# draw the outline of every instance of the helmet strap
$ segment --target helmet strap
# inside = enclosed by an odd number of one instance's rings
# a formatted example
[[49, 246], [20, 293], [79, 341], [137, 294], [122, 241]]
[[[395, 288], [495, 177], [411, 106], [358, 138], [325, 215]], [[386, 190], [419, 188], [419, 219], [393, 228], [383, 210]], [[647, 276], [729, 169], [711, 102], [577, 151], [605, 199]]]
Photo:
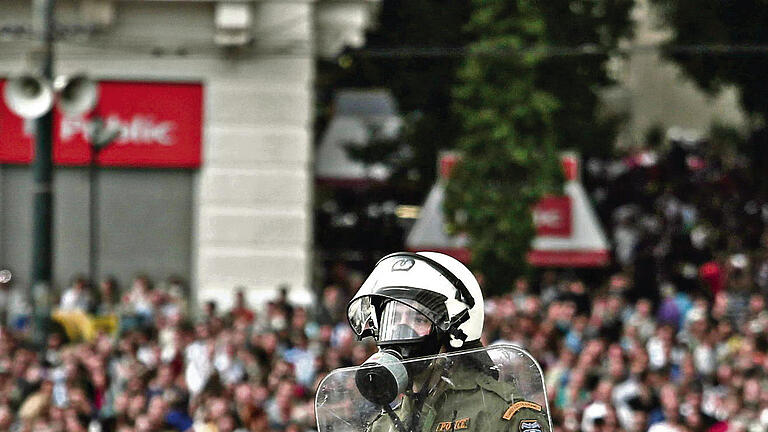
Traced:
[[468, 335], [462, 330], [458, 327], [469, 319], [469, 309], [465, 309], [464, 311], [454, 316], [450, 323], [448, 332], [449, 336], [449, 343], [450, 347], [455, 348], [461, 348], [466, 340]]

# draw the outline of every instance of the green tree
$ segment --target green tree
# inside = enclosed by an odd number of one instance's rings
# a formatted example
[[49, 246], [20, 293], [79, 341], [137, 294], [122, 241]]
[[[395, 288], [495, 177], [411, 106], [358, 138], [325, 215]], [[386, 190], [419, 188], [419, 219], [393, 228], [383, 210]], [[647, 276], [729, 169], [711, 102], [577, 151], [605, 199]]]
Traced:
[[577, 0], [569, 2], [545, 2], [534, 0], [491, 1], [475, 0], [467, 31], [474, 41], [470, 47], [474, 54], [467, 58], [459, 74], [461, 81], [455, 92], [457, 112], [462, 119], [463, 130], [458, 146], [465, 156], [455, 170], [448, 185], [445, 208], [453, 229], [468, 233], [472, 243], [473, 263], [484, 273], [487, 288], [497, 292], [507, 290], [514, 279], [528, 270], [525, 257], [534, 234], [530, 209], [543, 195], [562, 192], [562, 176], [558, 152], [565, 149], [576, 149], [585, 154], [605, 154], [610, 152], [619, 120], [599, 117], [599, 90], [614, 83], [607, 73], [606, 63], [615, 51], [620, 39], [633, 33], [629, 15], [634, 0]]
[[[509, 181], [497, 174], [519, 169], [504, 158], [493, 160], [494, 167], [478, 169], [479, 181], [493, 183], [497, 194], [503, 192], [512, 198], [520, 213], [503, 224], [504, 236], [494, 240], [490, 235], [496, 227], [489, 227], [483, 240], [476, 240], [475, 248], [497, 247], [494, 253], [476, 252], [475, 261], [482, 262], [487, 278], [492, 278], [490, 268], [508, 269], [513, 260], [516, 271], [525, 269], [523, 257], [533, 233], [527, 208], [544, 192], [557, 192], [557, 180], [550, 181], [547, 176], [559, 177], [556, 149], [575, 148], [586, 154], [604, 153], [610, 150], [616, 131], [616, 120], [597, 118], [599, 89], [612, 83], [606, 72], [606, 62], [621, 37], [631, 33], [629, 12], [634, 0], [574, 0], [567, 2], [544, 2], [537, 0], [522, 2], [442, 2], [435, 0], [384, 0], [378, 26], [368, 34], [365, 49], [348, 51], [337, 61], [320, 61], [318, 74], [319, 110], [317, 129], [322, 131], [324, 120], [330, 113], [329, 99], [333, 90], [340, 87], [383, 87], [391, 89], [407, 117], [405, 135], [396, 143], [373, 140], [365, 148], [351, 149], [352, 156], [367, 163], [384, 162], [393, 167], [392, 184], [400, 202], [419, 202], [436, 178], [435, 159], [439, 149], [456, 147], [457, 138], [466, 133], [476, 134], [493, 121], [483, 124], [471, 117], [486, 108], [502, 110], [495, 114], [502, 124], [491, 133], [497, 142], [507, 142], [527, 175], [540, 183], [520, 189], [516, 180]], [[448, 204], [456, 229], [467, 229], [476, 222], [477, 231], [485, 219], [467, 219], [486, 210], [498, 216], [506, 211], [494, 208], [497, 203], [481, 194]], [[487, 87], [473, 95], [466, 81], [475, 75], [487, 73]], [[471, 159], [475, 153], [467, 150], [467, 140], [475, 140], [478, 155], [484, 152], [482, 137], [468, 136], [459, 145]], [[473, 41], [468, 59], [462, 56], [469, 41]], [[456, 83], [456, 70], [462, 66], [461, 84]], [[472, 204], [484, 202], [482, 208], [470, 210]]]
[[462, 121], [462, 132], [458, 145], [463, 154], [462, 160], [454, 169], [447, 187], [445, 205], [447, 217], [455, 230], [468, 233], [471, 240], [473, 265], [484, 274], [486, 289], [492, 292], [502, 292], [509, 288], [512, 280], [526, 270], [525, 255], [534, 232], [529, 210], [544, 194], [561, 192], [562, 179], [552, 119], [559, 105], [554, 97], [536, 85], [537, 70], [544, 58], [545, 33], [545, 22], [534, 0], [473, 0], [474, 10], [467, 29], [477, 40], [470, 45], [470, 54], [459, 72], [460, 82], [455, 91], [456, 110]]

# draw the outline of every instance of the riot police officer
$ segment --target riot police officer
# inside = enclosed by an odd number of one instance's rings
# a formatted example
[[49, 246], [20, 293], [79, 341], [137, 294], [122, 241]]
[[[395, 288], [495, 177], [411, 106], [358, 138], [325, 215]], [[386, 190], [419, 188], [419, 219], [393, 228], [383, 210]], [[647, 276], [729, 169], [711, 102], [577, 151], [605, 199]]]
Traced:
[[448, 255], [432, 252], [397, 252], [381, 259], [349, 304], [347, 310], [349, 323], [359, 339], [372, 336], [380, 349], [356, 371], [355, 382], [360, 394], [381, 408], [379, 415], [367, 424], [366, 429], [373, 432], [462, 431], [498, 431], [549, 432], [550, 426], [545, 397], [537, 403], [525, 398], [513, 382], [499, 380], [499, 370], [480, 343], [484, 317], [483, 297], [478, 282], [467, 267]]

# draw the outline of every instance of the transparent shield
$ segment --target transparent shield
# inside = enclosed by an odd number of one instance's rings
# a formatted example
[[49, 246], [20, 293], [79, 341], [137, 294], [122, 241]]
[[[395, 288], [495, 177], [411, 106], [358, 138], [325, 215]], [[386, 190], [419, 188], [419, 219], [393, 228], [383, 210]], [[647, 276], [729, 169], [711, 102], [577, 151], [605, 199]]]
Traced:
[[552, 430], [543, 378], [540, 366], [526, 350], [512, 345], [496, 345], [488, 347], [403, 361], [409, 377], [406, 389], [387, 405], [379, 405], [366, 399], [357, 387], [356, 378], [375, 368], [369, 365], [334, 370], [322, 381], [317, 389], [315, 407], [319, 432], [356, 432], [477, 431], [502, 431], [547, 432]]

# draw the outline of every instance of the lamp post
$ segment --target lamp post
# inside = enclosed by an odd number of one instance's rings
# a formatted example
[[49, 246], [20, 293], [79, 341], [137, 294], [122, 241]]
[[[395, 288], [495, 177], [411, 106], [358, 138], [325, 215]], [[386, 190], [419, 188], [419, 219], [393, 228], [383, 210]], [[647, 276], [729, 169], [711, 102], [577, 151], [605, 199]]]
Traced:
[[[49, 306], [52, 271], [52, 221], [53, 217], [52, 182], [52, 147], [53, 113], [49, 108], [35, 123], [35, 157], [33, 167], [34, 186], [32, 271], [31, 273], [33, 314], [38, 325], [35, 341], [41, 347], [48, 333], [41, 327]], [[40, 70], [40, 76], [49, 82], [53, 79], [53, 20], [54, 0], [35, 0], [35, 32], [41, 35], [41, 44], [42, 58]]]
[[[80, 116], [92, 110], [98, 99], [97, 85], [83, 75], [61, 76], [54, 78], [54, 10], [55, 0], [34, 0], [33, 27], [35, 33], [40, 35], [40, 45], [35, 52], [40, 61], [40, 68], [37, 74], [24, 73], [7, 80], [3, 95], [5, 103], [12, 112], [27, 120], [35, 120], [35, 158], [33, 164], [33, 175], [34, 179], [31, 289], [26, 292], [33, 307], [33, 314], [38, 328], [35, 334], [35, 341], [40, 345], [45, 339], [47, 333], [42, 321], [47, 319], [52, 275], [52, 245], [53, 193], [52, 177], [53, 107], [56, 102], [64, 116]], [[105, 137], [104, 127], [93, 127], [99, 131], [97, 135]]]
[[90, 135], [91, 155], [89, 167], [89, 276], [95, 287], [98, 283], [99, 233], [99, 188], [98, 162], [101, 151], [108, 147], [119, 135], [119, 130], [115, 128], [111, 129], [106, 126], [102, 118], [95, 115], [91, 122], [91, 131]]

